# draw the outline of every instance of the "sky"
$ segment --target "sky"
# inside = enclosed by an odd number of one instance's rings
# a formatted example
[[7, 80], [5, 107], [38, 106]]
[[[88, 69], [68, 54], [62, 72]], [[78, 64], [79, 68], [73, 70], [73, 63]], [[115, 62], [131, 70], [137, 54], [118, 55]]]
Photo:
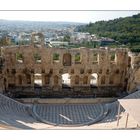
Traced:
[[75, 22], [86, 23], [93, 22], [101, 20], [108, 20], [117, 18], [122, 17], [132, 16], [132, 15], [140, 13], [140, 11], [0, 11], [0, 19], [15, 20], [21, 20], [38, 21], [62, 21]]
[[[135, 14], [140, 13], [140, 9], [139, 4], [140, 6], [140, 0], [2, 0], [0, 4], [0, 19], [16, 20], [20, 20], [41, 21], [66, 21], [77, 22], [86, 23], [93, 22], [101, 20], [106, 20], [113, 19], [121, 17], [131, 16]], [[94, 10], [118, 10], [116, 11], [92, 11]], [[63, 10], [68, 10], [66, 11], [61, 11]], [[45, 10], [49, 10], [50, 11], [45, 11]], [[76, 11], [76, 10], [80, 10], [81, 11]]]

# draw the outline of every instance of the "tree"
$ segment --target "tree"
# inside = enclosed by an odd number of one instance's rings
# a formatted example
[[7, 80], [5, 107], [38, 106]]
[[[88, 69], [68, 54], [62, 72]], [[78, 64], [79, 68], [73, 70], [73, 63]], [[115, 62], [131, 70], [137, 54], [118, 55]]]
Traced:
[[70, 36], [69, 35], [65, 35], [63, 41], [70, 42]]
[[140, 25], [139, 27], [140, 19], [140, 14], [136, 14], [138, 15], [134, 15], [131, 17], [120, 18], [112, 20], [106, 21], [99, 21], [94, 23], [90, 23], [87, 25], [83, 25], [76, 28], [80, 29], [77, 31], [85, 32], [89, 32], [89, 33], [98, 35], [100, 37], [108, 37], [113, 39], [121, 43], [122, 44], [130, 44], [131, 46], [138, 45], [140, 44]]

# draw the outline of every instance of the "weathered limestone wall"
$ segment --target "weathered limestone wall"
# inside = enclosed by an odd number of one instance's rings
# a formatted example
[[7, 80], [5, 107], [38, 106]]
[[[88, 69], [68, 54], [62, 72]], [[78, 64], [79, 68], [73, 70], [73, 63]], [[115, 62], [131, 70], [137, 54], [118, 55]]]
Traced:
[[[9, 47], [5, 47], [1, 49], [0, 54], [0, 91], [8, 92], [9, 91], [14, 94], [18, 95], [20, 94], [24, 94], [28, 96], [31, 94], [34, 96], [40, 93], [44, 96], [53, 97], [59, 96], [64, 97], [72, 97], [70, 96], [79, 97], [84, 95], [87, 97], [112, 97], [116, 94], [125, 91], [132, 92], [140, 88], [140, 54], [129, 53], [127, 49], [118, 48], [116, 49], [110, 49], [102, 48], [98, 49], [82, 48], [84, 47], [71, 49], [65, 48], [47, 48], [44, 43], [44, 36], [40, 33], [33, 33], [31, 39], [31, 44], [27, 46]], [[63, 78], [65, 73], [68, 75], [67, 80]]]
[[[62, 91], [63, 87], [62, 86], [62, 74], [68, 73], [70, 76], [70, 88], [79, 90], [84, 87], [86, 88], [86, 92], [91, 91], [90, 88], [91, 85], [90, 82], [93, 73], [97, 74], [97, 79], [96, 88], [107, 87], [118, 87], [123, 90], [126, 86], [125, 82], [124, 82], [127, 77], [128, 63], [128, 54], [126, 49], [106, 49], [104, 48], [100, 49], [96, 49], [80, 48], [76, 49], [56, 48], [37, 47], [31, 46], [21, 46], [19, 47], [8, 47], [3, 50], [4, 65], [2, 69], [2, 73], [3, 89], [8, 90], [11, 88], [29, 87], [31, 91], [34, 91], [34, 84], [35, 74], [40, 74], [42, 82], [42, 89], [52, 89], [55, 91]], [[22, 61], [16, 60], [16, 54], [18, 53], [22, 54]], [[59, 54], [59, 60], [53, 60], [53, 54]], [[34, 57], [36, 53], [41, 57], [41, 60], [36, 61]], [[74, 61], [77, 54], [79, 54], [80, 58], [78, 61]], [[112, 59], [111, 57], [112, 53], [114, 55]]]
[[128, 74], [128, 82], [127, 89], [129, 93], [130, 91], [130, 93], [135, 91], [139, 89], [140, 89], [140, 53], [135, 53], [129, 52], [129, 57], [131, 60], [130, 69], [129, 67]]

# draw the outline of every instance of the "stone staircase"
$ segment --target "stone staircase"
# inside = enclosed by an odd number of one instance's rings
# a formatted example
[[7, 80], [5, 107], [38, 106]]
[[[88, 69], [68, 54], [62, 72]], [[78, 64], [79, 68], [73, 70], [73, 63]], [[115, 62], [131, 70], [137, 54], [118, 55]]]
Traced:
[[32, 128], [24, 124], [27, 123], [33, 123], [37, 121], [32, 117], [32, 106], [30, 105], [25, 105], [14, 100], [1, 94], [0, 95], [0, 123], [4, 125], [4, 124], [7, 125], [14, 127], [17, 129], [32, 129]]
[[[105, 123], [105, 125], [111, 124], [112, 122], [116, 122], [117, 118], [118, 110], [118, 101], [116, 101], [111, 103], [103, 104], [66, 104], [68, 103], [62, 104], [42, 104], [26, 105], [16, 101], [4, 95], [0, 94], [0, 123], [1, 125], [5, 125], [16, 129], [32, 129], [36, 128], [39, 124], [46, 126], [44, 125], [49, 124], [55, 126], [77, 127], [80, 126], [91, 125], [99, 122], [100, 123]], [[140, 91], [136, 91], [136, 92], [125, 97], [123, 98], [126, 99], [139, 99], [140, 97]], [[125, 111], [121, 106], [121, 113], [125, 112]], [[33, 124], [37, 124], [36, 126]]]

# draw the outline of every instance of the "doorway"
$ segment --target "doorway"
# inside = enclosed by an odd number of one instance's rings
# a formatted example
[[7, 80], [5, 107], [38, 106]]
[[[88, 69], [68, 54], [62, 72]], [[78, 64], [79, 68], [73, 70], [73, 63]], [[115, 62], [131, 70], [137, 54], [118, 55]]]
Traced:
[[71, 87], [71, 83], [70, 74], [68, 73], [64, 73], [66, 74], [62, 74], [62, 88], [70, 88]]
[[92, 75], [91, 73], [90, 86], [91, 87], [97, 87], [98, 83], [98, 77], [97, 73], [93, 73]]

